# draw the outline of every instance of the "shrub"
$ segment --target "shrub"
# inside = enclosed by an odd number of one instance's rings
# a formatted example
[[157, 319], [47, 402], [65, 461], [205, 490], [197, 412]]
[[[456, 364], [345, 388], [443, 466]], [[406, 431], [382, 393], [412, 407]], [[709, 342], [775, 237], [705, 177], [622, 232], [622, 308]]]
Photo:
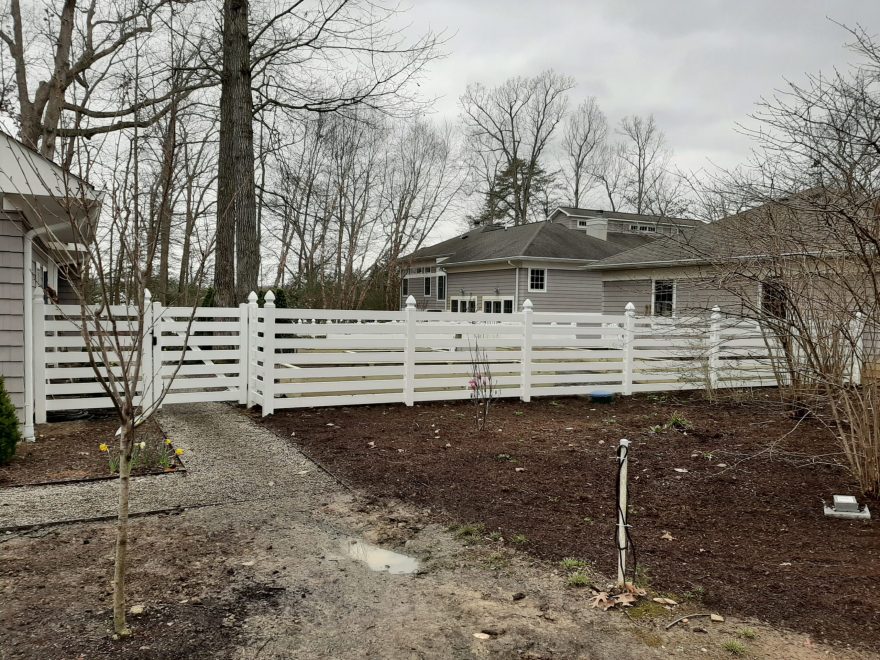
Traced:
[[16, 413], [15, 408], [5, 386], [5, 382], [2, 376], [0, 376], [0, 465], [8, 463], [15, 454], [17, 443], [21, 441], [21, 436], [18, 419]]

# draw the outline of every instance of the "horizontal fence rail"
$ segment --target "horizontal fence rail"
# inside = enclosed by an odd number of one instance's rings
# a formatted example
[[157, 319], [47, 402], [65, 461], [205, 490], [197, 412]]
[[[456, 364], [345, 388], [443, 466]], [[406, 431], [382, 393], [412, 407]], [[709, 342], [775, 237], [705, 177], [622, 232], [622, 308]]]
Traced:
[[254, 294], [238, 308], [202, 308], [164, 307], [147, 299], [141, 316], [135, 307], [117, 306], [103, 314], [99, 309], [43, 304], [41, 297], [34, 301], [36, 422], [44, 422], [48, 411], [112, 407], [112, 399], [94, 372], [111, 373], [121, 382], [135, 382], [138, 403], [145, 409], [163, 402], [234, 401], [248, 406], [261, 405], [264, 416], [285, 408], [469, 399], [477, 355], [480, 372], [491, 378], [495, 396], [529, 400], [533, 397], [589, 394], [598, 390], [626, 394], [690, 389], [775, 386], [774, 362], [780, 355], [774, 341], [753, 321], [723, 317], [717, 310], [707, 317], [682, 318], [636, 317], [632, 304], [620, 315], [534, 312], [529, 300], [514, 314], [422, 312], [410, 304], [402, 311], [360, 311], [275, 308], [271, 291], [261, 309]]

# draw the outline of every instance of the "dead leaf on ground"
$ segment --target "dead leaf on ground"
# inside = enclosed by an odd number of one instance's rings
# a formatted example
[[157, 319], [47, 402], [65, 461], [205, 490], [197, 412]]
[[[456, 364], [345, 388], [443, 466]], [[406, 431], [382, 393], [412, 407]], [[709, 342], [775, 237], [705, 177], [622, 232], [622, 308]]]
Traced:
[[675, 537], [668, 531], [664, 531], [660, 538], [666, 540], [671, 541], [675, 540]]
[[656, 597], [651, 600], [656, 603], [666, 605], [675, 606], [679, 604], [673, 599], [663, 597]]

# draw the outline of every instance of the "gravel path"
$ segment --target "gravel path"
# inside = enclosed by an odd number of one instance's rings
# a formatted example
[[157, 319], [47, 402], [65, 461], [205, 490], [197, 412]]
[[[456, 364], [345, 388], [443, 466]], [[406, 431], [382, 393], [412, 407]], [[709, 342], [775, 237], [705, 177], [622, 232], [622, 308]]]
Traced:
[[[225, 404], [206, 403], [196, 405], [170, 406], [161, 412], [158, 419], [166, 435], [174, 440], [174, 445], [185, 450], [186, 473], [139, 477], [131, 480], [131, 510], [134, 514], [167, 509], [282, 498], [315, 491], [308, 482], [316, 480], [329, 483], [329, 478], [292, 447]], [[115, 480], [87, 483], [0, 490], [0, 530], [19, 526], [44, 524], [84, 519], [95, 519], [115, 515], [117, 486]]]

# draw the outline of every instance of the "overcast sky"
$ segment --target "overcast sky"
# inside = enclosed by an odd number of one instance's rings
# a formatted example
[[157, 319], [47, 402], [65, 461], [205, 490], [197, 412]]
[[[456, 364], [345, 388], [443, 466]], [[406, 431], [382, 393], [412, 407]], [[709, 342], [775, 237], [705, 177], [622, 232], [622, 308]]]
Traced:
[[654, 114], [674, 150], [676, 163], [689, 170], [708, 165], [708, 159], [723, 166], [735, 165], [746, 158], [750, 142], [735, 132], [735, 122], [746, 120], [757, 99], [781, 86], [785, 79], [802, 80], [805, 73], [845, 66], [855, 58], [845, 47], [848, 34], [829, 18], [845, 24], [861, 23], [870, 33], [880, 32], [880, 3], [876, 0], [580, 0], [414, 0], [409, 15], [415, 29], [449, 30], [448, 58], [433, 65], [421, 88], [440, 97], [436, 106], [439, 116], [456, 118], [459, 98], [468, 82], [478, 81], [490, 86], [516, 75], [533, 75], [548, 67], [575, 77], [578, 86], [569, 94], [573, 106], [581, 98], [594, 95], [612, 123], [629, 114]]

